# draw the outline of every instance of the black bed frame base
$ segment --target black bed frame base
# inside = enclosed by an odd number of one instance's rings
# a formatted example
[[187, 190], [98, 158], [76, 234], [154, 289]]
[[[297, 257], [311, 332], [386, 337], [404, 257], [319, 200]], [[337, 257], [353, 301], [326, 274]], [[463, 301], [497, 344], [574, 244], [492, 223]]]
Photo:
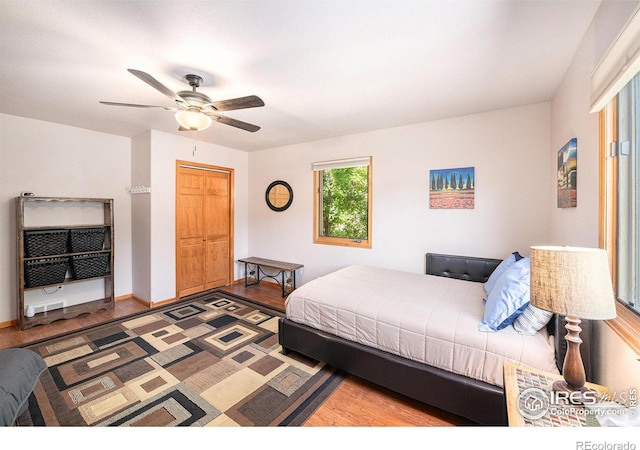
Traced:
[[505, 425], [507, 421], [505, 400], [502, 388], [468, 378], [455, 375], [437, 368], [422, 364], [353, 342], [342, 340], [326, 333], [315, 330], [309, 331], [309, 327], [281, 318], [279, 324], [280, 341], [284, 352], [295, 351], [338, 368], [348, 373], [411, 398], [460, 416], [466, 417], [480, 424], [493, 425]]
[[[480, 425], [502, 426], [508, 424], [505, 396], [503, 388], [427, 365], [372, 348], [281, 318], [279, 322], [279, 342], [285, 352], [294, 351], [401, 394], [456, 415], [464, 417]], [[478, 282], [485, 281], [502, 260], [428, 253], [426, 257], [426, 274], [436, 275]], [[554, 316], [548, 327], [549, 332], [556, 336], [556, 361], [563, 361], [566, 345], [560, 328], [563, 318]], [[588, 321], [583, 321], [581, 337], [583, 341], [581, 349], [588, 380], [590, 376], [589, 340], [592, 329]]]

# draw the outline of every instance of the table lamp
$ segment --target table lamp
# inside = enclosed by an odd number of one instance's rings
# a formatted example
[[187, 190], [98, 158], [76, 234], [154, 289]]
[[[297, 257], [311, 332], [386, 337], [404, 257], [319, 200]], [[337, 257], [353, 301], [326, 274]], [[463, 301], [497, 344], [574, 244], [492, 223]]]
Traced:
[[581, 396], [588, 390], [585, 386], [586, 376], [579, 348], [582, 341], [579, 336], [581, 319], [600, 320], [610, 319], [616, 316], [615, 301], [608, 261], [607, 253], [603, 249], [559, 246], [533, 246], [530, 252], [530, 304], [541, 309], [565, 316], [567, 333], [565, 337], [567, 347], [562, 372], [565, 381], [556, 381], [553, 386], [554, 391], [569, 391], [571, 402], [580, 403]]

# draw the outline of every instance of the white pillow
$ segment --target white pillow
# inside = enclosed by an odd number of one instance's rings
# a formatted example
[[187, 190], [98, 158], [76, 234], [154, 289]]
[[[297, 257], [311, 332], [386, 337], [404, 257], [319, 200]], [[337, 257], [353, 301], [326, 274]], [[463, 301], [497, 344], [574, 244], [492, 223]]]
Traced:
[[524, 335], [535, 335], [540, 330], [547, 325], [553, 315], [551, 312], [541, 309], [529, 304], [525, 310], [516, 319], [513, 324], [515, 330]]

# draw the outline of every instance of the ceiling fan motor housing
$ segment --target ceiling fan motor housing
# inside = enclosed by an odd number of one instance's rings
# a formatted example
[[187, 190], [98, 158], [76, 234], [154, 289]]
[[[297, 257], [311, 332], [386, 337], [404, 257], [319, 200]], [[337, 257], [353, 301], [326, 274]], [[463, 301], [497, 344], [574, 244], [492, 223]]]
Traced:
[[203, 81], [203, 78], [197, 75], [193, 74], [186, 74], [185, 77], [192, 89], [191, 91], [186, 90], [177, 92], [177, 95], [183, 99], [192, 106], [202, 107], [203, 106], [211, 103], [212, 102], [211, 98], [204, 94], [196, 91], [196, 88], [200, 86]]
[[180, 91], [176, 94], [183, 99], [192, 106], [203, 106], [211, 103], [211, 99], [206, 95], [198, 92], [192, 91]]

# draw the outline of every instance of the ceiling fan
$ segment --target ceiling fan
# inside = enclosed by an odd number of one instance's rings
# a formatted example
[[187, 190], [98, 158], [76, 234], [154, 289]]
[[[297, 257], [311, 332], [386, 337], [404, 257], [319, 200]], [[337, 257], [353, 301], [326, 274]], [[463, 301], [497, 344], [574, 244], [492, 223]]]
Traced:
[[221, 101], [213, 101], [206, 95], [196, 90], [201, 84], [204, 78], [194, 74], [188, 74], [184, 77], [192, 89], [180, 91], [175, 93], [150, 75], [142, 71], [134, 69], [126, 69], [131, 73], [157, 90], [175, 102], [176, 106], [171, 107], [102, 101], [99, 102], [106, 105], [145, 108], [159, 108], [169, 111], [175, 111], [175, 117], [179, 124], [178, 131], [199, 131], [208, 128], [213, 121], [239, 128], [251, 132], [259, 131], [259, 126], [251, 124], [235, 119], [220, 115], [217, 111], [225, 111], [242, 109], [265, 106], [263, 100], [254, 95]]

